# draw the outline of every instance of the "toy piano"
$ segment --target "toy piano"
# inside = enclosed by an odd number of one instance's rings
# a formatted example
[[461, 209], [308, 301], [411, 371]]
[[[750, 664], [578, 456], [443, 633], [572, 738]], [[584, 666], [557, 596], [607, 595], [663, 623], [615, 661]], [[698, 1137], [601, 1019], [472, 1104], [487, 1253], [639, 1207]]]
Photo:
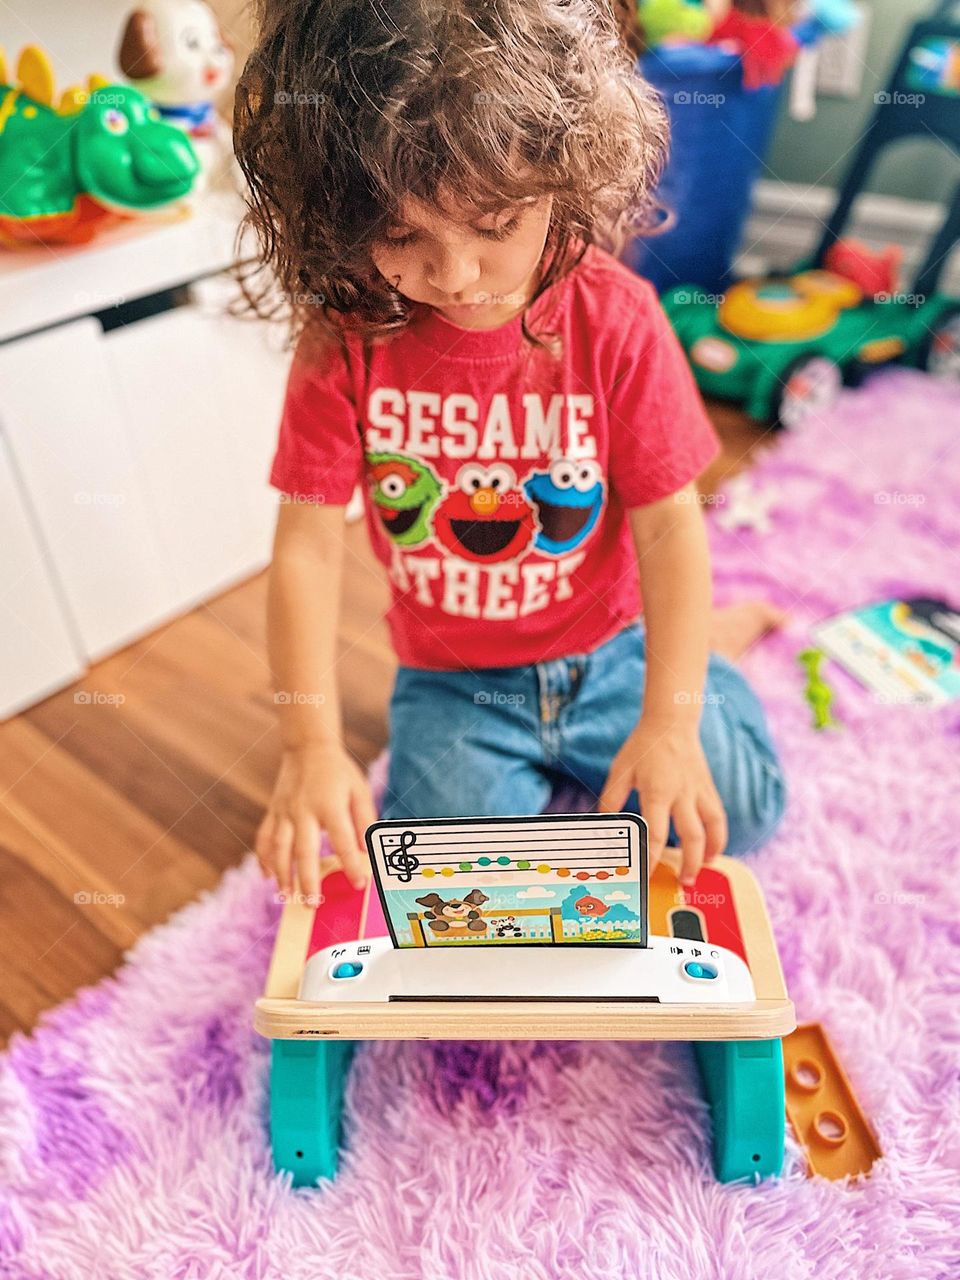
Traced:
[[678, 885], [671, 852], [648, 878], [645, 823], [636, 815], [619, 813], [377, 822], [366, 832], [374, 878], [367, 890], [354, 891], [336, 865], [323, 877], [319, 907], [292, 900], [284, 907], [264, 996], [256, 1004], [255, 1028], [272, 1043], [271, 1124], [274, 1161], [301, 1185], [336, 1174], [344, 1084], [356, 1042], [384, 1039], [649, 1039], [693, 1041], [714, 1120], [714, 1165], [721, 1181], [779, 1173], [784, 1151], [784, 1078], [781, 1039], [796, 1026], [760, 889], [745, 864], [721, 856], [702, 869], [692, 888]]

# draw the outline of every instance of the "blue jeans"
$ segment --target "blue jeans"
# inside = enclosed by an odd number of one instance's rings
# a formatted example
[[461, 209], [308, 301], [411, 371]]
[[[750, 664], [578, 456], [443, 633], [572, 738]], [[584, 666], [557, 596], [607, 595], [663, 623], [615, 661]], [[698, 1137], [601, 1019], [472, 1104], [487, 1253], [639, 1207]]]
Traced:
[[[543, 811], [556, 784], [571, 780], [598, 797], [614, 756], [636, 724], [641, 706], [646, 663], [644, 630], [640, 622], [629, 625], [593, 652], [522, 666], [446, 671], [399, 667], [390, 706], [390, 762], [382, 818], [515, 815]], [[729, 822], [728, 854], [742, 854], [763, 844], [777, 827], [785, 807], [785, 782], [760, 703], [739, 670], [715, 654], [710, 659], [701, 718], [701, 741]], [[639, 812], [634, 791], [624, 808]]]

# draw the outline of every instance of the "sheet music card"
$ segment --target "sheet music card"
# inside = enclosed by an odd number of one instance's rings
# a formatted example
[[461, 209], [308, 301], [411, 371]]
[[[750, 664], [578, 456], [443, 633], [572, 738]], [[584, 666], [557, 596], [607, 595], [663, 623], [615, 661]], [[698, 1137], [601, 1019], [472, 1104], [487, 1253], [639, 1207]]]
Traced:
[[645, 822], [636, 814], [589, 814], [453, 819], [449, 818], [376, 822], [365, 833], [376, 883], [395, 948], [494, 945], [590, 945], [645, 946], [647, 942], [647, 838]]

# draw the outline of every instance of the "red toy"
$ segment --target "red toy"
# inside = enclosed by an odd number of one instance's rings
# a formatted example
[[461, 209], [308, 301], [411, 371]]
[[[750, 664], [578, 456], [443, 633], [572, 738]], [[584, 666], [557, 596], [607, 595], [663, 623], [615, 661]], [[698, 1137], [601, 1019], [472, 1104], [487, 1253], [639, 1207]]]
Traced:
[[826, 269], [851, 281], [859, 287], [866, 298], [893, 295], [897, 290], [903, 255], [902, 249], [896, 245], [889, 245], [879, 252], [871, 251], [869, 247], [854, 239], [845, 238], [836, 240], [827, 251], [824, 257], [824, 265]]
[[715, 26], [709, 42], [714, 44], [729, 43], [735, 47], [741, 58], [744, 89], [749, 90], [778, 85], [795, 60], [800, 47], [799, 42], [790, 30], [769, 17], [748, 15], [734, 7]]

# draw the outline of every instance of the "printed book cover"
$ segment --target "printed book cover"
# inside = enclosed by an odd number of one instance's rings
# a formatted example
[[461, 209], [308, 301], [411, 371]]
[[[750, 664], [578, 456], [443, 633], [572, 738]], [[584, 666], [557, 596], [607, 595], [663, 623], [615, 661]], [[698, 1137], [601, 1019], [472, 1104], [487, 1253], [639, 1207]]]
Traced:
[[812, 631], [817, 644], [875, 696], [880, 703], [943, 705], [960, 696], [960, 614], [941, 599], [919, 598], [886, 601], [851, 610], [818, 624]]

